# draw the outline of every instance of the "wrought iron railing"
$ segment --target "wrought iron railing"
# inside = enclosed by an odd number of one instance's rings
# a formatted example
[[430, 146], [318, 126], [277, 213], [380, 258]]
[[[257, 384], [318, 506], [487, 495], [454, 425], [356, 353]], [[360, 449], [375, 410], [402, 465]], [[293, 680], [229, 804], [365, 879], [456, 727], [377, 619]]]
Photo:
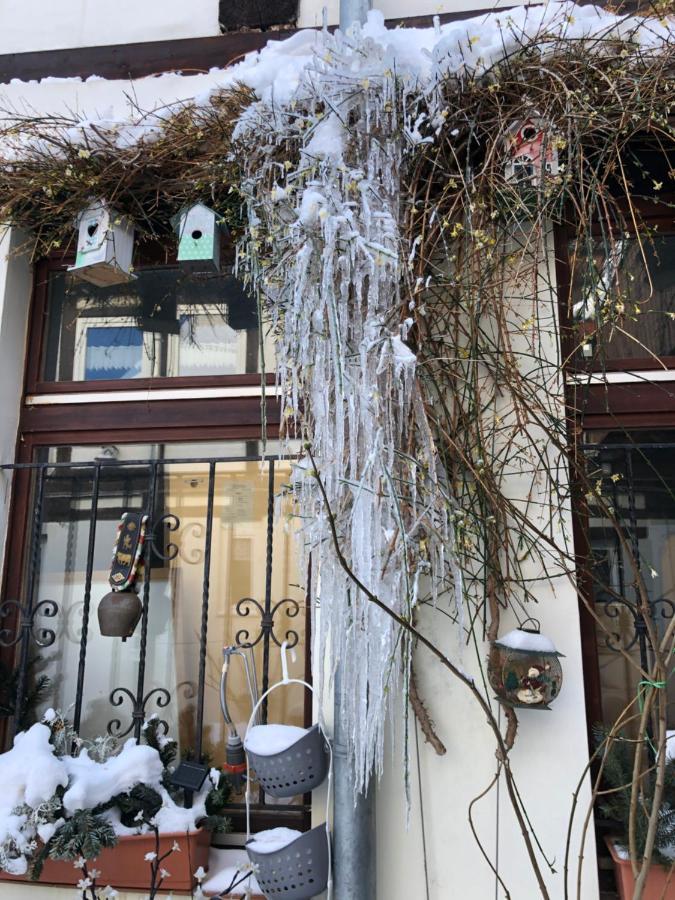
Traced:
[[[28, 472], [32, 480], [31, 517], [24, 552], [21, 597], [5, 596], [0, 604], [0, 650], [15, 667], [16, 684], [10, 733], [19, 729], [30, 675], [31, 653], [54, 646], [58, 630], [59, 606], [53, 599], [38, 600], [42, 538], [47, 489], [61, 479], [65, 493], [74, 473], [87, 476], [89, 506], [86, 560], [84, 570], [83, 597], [75, 695], [72, 699], [72, 719], [75, 730], [81, 727], [92, 611], [92, 585], [97, 528], [101, 520], [100, 502], [102, 485], [112, 472], [126, 480], [146, 478], [140, 502], [149, 519], [143, 553], [139, 655], [135, 685], [117, 685], [108, 695], [112, 715], [106, 730], [116, 738], [132, 734], [139, 740], [144, 722], [153, 708], [165, 710], [175, 701], [167, 687], [146, 685], [146, 662], [148, 651], [148, 627], [153, 565], [174, 560], [180, 549], [174, 537], [182, 525], [178, 516], [164, 511], [160, 481], [170, 466], [198, 465], [209, 470], [206, 489], [201, 604], [193, 755], [203, 758], [206, 667], [211, 583], [215, 485], [218, 464], [261, 462], [258, 456], [222, 457], [184, 457], [172, 459], [106, 459], [8, 464], [0, 468], [9, 473]], [[275, 505], [275, 458], [267, 458], [267, 498], [264, 596], [243, 596], [235, 605], [237, 616], [252, 619], [231, 635], [231, 645], [262, 648], [261, 692], [267, 691], [270, 683], [270, 652], [285, 640], [291, 648], [299, 644], [301, 634], [288, 626], [282, 635], [277, 633], [280, 615], [296, 618], [302, 610], [297, 600], [289, 597], [273, 598], [273, 572]], [[261, 791], [255, 811], [266, 814], [260, 820], [281, 824], [308, 825], [309, 800], [295, 806], [267, 804]], [[243, 821], [239, 804], [233, 807], [235, 828]], [[106, 518], [118, 518], [124, 510], [105, 509]], [[267, 722], [267, 701], [261, 707], [262, 722]], [[129, 704], [128, 720], [116, 711]]]

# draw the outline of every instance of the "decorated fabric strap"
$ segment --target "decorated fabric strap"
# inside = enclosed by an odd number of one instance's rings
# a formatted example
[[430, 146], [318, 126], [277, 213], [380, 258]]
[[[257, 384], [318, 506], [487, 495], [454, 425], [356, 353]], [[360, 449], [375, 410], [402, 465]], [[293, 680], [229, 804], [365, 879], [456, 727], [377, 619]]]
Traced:
[[143, 551], [146, 535], [148, 515], [134, 512], [124, 512], [118, 527], [112, 557], [109, 581], [113, 591], [119, 592], [129, 590], [137, 579], [142, 563]]

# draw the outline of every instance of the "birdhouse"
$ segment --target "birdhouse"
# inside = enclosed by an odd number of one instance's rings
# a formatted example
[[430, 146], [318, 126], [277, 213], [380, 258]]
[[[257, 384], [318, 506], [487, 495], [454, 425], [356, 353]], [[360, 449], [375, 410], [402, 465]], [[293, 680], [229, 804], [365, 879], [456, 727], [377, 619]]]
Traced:
[[134, 228], [130, 220], [116, 213], [102, 200], [92, 202], [82, 213], [77, 220], [78, 234], [76, 264], [68, 269], [74, 276], [98, 286], [106, 286], [128, 282], [134, 278], [130, 271], [132, 263]]
[[540, 633], [539, 627], [526, 627], [525, 623], [519, 628], [515, 629], [492, 643], [488, 660], [488, 678], [499, 699], [508, 706], [532, 709], [550, 709], [549, 705], [559, 694], [562, 683], [561, 656], [550, 639]]
[[554, 136], [543, 119], [534, 116], [511, 125], [504, 139], [506, 155], [505, 176], [506, 181], [538, 188], [546, 176], [556, 176], [559, 170], [558, 153]]
[[221, 223], [218, 214], [200, 202], [190, 207], [184, 207], [171, 221], [178, 235], [179, 242], [178, 251], [178, 261], [182, 268], [194, 272], [220, 271], [220, 229], [226, 227]]

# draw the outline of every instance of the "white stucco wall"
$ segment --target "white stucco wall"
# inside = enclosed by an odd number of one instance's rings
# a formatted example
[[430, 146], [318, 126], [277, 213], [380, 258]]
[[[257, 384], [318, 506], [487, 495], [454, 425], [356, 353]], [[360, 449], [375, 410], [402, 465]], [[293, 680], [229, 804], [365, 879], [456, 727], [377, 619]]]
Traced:
[[218, 0], [195, 0], [189, 3], [178, 0], [117, 0], [113, 4], [96, 0], [59, 0], [58, 4], [47, 0], [0, 0], [0, 54], [34, 51], [208, 36], [219, 34], [218, 15]]
[[[424, 820], [429, 900], [500, 900], [506, 895], [486, 863], [470, 830], [468, 812], [471, 801], [487, 789], [497, 769], [495, 739], [472, 694], [423, 648], [417, 648], [415, 660], [419, 691], [448, 753], [439, 757], [419, 734], [420, 758], [413, 754], [411, 828], [406, 832], [401, 758], [389, 765], [378, 794], [378, 900], [426, 897], [422, 824]], [[577, 595], [574, 585], [551, 558], [544, 572], [538, 560], [523, 564], [523, 575], [536, 581], [537, 605], [529, 604], [524, 615], [534, 615], [563, 656], [563, 689], [549, 710], [517, 709], [519, 724], [515, 746], [510, 755], [512, 771], [536, 836], [556, 871], [551, 873], [541, 855], [537, 857], [552, 900], [564, 898], [564, 863], [568, 824], [573, 798], [588, 762], [587, 737]], [[553, 258], [552, 239], [539, 266], [541, 277], [538, 298], [516, 286], [504, 318], [509, 324], [510, 343], [523, 373], [542, 388], [542, 403], [559, 419], [563, 408], [563, 391], [558, 365], [557, 304], [547, 285], [556, 287], [553, 266], [544, 264]], [[541, 896], [502, 777], [499, 784], [473, 806], [472, 818], [479, 839], [514, 900], [533, 900]], [[539, 529], [547, 533], [549, 500], [547, 480], [529, 465], [528, 441], [515, 440], [504, 475], [503, 493], [521, 504], [528, 518], [540, 511]], [[417, 627], [481, 686], [483, 682], [477, 653], [486, 667], [488, 645], [458, 647], [457, 627], [447, 617], [426, 606], [420, 613]], [[570, 845], [569, 897], [575, 897], [581, 830], [591, 799], [588, 779], [582, 782]], [[592, 821], [585, 840], [580, 900], [597, 900], [598, 890], [594, 835]], [[559, 547], [572, 548], [571, 512], [569, 507], [553, 526], [553, 535]], [[495, 409], [507, 434], [514, 412], [507, 390]], [[503, 635], [518, 625], [510, 613], [503, 611], [499, 634]], [[554, 462], [555, 453], [545, 435], [529, 432]], [[536, 302], [537, 332], [526, 326]], [[493, 408], [486, 409], [488, 435]], [[492, 702], [492, 710], [499, 715], [499, 704]]]
[[[190, 3], [179, 0], [118, 0], [114, 3], [104, 3], [99, 0], [62, 0], [56, 5], [51, 5], [48, 0], [0, 0], [0, 54], [211, 36], [219, 35], [218, 0], [194, 0]], [[486, 0], [418, 0], [413, 4], [404, 0], [373, 0], [373, 8], [380, 10], [390, 19], [494, 8], [502, 4]], [[327, 10], [329, 25], [337, 24], [339, 19], [339, 0], [299, 0], [298, 27], [321, 27], [324, 5]], [[506, 5], [511, 6], [524, 0], [512, 0]]]

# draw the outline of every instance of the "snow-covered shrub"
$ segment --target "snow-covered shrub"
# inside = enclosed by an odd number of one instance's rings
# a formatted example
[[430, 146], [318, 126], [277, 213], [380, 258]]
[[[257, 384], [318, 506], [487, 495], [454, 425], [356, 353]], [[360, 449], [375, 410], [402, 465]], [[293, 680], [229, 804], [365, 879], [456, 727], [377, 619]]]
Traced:
[[80, 739], [63, 715], [49, 711], [42, 722], [17, 735], [12, 749], [0, 756], [0, 783], [3, 787], [0, 803], [0, 868], [17, 875], [25, 874], [31, 865], [33, 876], [38, 878], [45, 858], [93, 860], [104, 847], [114, 846], [120, 836], [151, 832], [157, 834], [194, 831], [200, 827], [223, 831], [229, 830], [229, 823], [222, 814], [229, 797], [227, 778], [214, 768], [189, 809], [182, 807], [180, 792], [169, 784], [170, 768], [177, 754], [177, 744], [161, 733], [158, 721], [146, 723], [143, 744], [129, 738], [122, 746], [109, 738], [100, 738], [90, 742]]

